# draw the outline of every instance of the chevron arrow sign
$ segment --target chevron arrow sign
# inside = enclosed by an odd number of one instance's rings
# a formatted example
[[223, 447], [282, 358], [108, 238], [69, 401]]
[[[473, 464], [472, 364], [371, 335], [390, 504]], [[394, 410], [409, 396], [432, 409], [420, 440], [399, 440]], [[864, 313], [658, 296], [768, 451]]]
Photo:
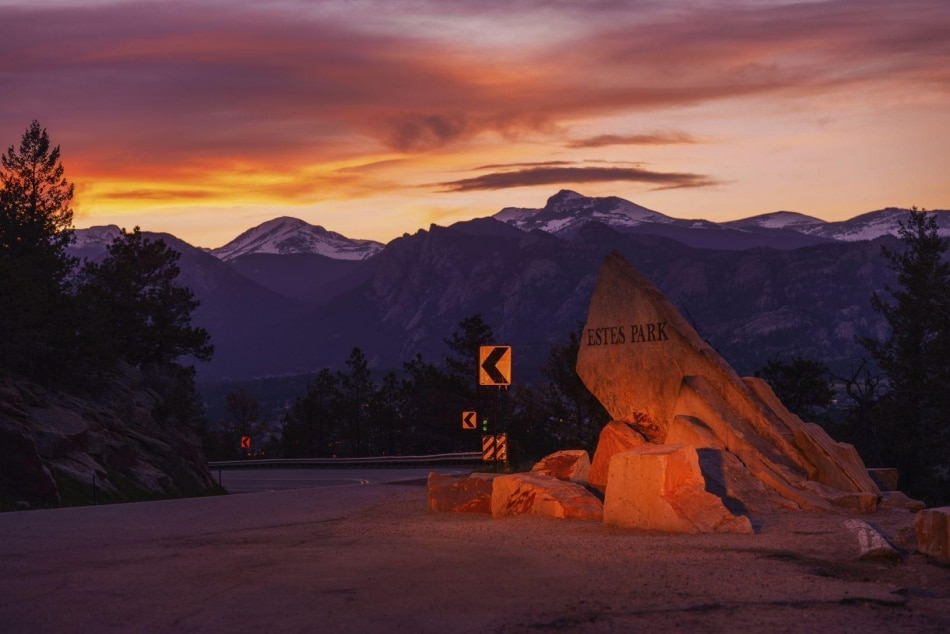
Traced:
[[480, 346], [479, 365], [479, 385], [507, 386], [511, 384], [511, 346], [492, 346]]

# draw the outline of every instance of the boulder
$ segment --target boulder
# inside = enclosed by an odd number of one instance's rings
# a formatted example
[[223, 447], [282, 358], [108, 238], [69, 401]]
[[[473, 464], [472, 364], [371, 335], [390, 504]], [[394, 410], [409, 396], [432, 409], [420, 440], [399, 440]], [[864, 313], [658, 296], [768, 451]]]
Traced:
[[645, 445], [631, 451], [616, 454], [611, 458], [603, 512], [605, 524], [622, 527], [685, 533], [730, 532], [739, 533], [753, 533], [752, 524], [746, 516], [733, 514], [723, 503], [719, 496], [708, 492], [700, 467], [697, 450], [692, 446], [681, 444]]
[[917, 538], [917, 550], [925, 555], [944, 562], [950, 562], [950, 506], [920, 510], [915, 517], [915, 526]]
[[880, 496], [874, 493], [866, 492], [843, 491], [816, 481], [806, 481], [801, 484], [804, 489], [811, 491], [834, 507], [864, 513], [872, 513], [876, 510]]
[[491, 511], [493, 519], [517, 515], [538, 515], [555, 518], [603, 521], [603, 506], [600, 500], [584, 487], [579, 484], [536, 473], [517, 473], [506, 475], [499, 475], [494, 479], [491, 501]]
[[868, 560], [888, 560], [892, 561], [900, 559], [900, 554], [877, 530], [865, 522], [856, 519], [845, 521], [845, 527], [856, 535], [858, 543], [859, 559]]
[[870, 468], [867, 470], [869, 475], [882, 492], [893, 491], [898, 491], [899, 471], [895, 468]]
[[560, 480], [583, 483], [588, 483], [591, 464], [588, 452], [584, 450], [564, 450], [546, 456], [534, 465], [531, 472], [554, 477]]
[[926, 504], [922, 501], [913, 499], [900, 491], [883, 491], [879, 504], [879, 508], [883, 509], [900, 508], [908, 510], [915, 513], [926, 508]]
[[486, 474], [474, 473], [467, 477], [461, 476], [446, 476], [431, 472], [428, 474], [427, 489], [428, 510], [432, 512], [465, 512], [491, 514], [492, 484], [495, 474]]
[[[587, 387], [599, 399], [615, 421], [622, 421], [637, 431], [644, 444], [680, 444], [725, 452], [740, 461], [750, 475], [772, 490], [767, 505], [791, 508], [828, 510], [841, 505], [866, 511], [873, 510], [880, 491], [852, 446], [834, 442], [819, 426], [803, 422], [783, 406], [766, 383], [757, 379], [742, 379], [697, 333], [661, 293], [616, 252], [608, 255], [599, 273], [578, 350], [577, 372]], [[591, 468], [590, 484], [601, 488], [603, 460], [599, 444]], [[602, 451], [608, 464], [618, 449], [610, 446]]]
[[606, 487], [610, 460], [614, 454], [631, 450], [644, 445], [648, 442], [644, 436], [629, 424], [621, 421], [610, 421], [601, 431], [590, 470], [588, 480], [589, 485], [602, 492]]

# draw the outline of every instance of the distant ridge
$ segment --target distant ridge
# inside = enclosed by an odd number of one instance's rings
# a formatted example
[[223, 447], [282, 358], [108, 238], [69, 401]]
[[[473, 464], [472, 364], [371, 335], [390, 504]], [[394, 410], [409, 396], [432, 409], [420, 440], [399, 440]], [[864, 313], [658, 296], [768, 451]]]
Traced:
[[314, 254], [342, 260], [365, 260], [383, 249], [383, 244], [371, 240], [351, 239], [342, 235], [291, 217], [280, 217], [261, 224], [246, 231], [224, 246], [211, 250], [212, 254], [226, 262], [245, 255], [256, 254]]
[[[898, 236], [899, 221], [906, 217], [908, 210], [891, 207], [866, 213], [845, 221], [831, 222], [793, 211], [778, 211], [739, 220], [718, 223], [703, 219], [680, 219], [671, 217], [617, 197], [587, 197], [570, 190], [561, 190], [549, 199], [543, 208], [505, 208], [491, 217], [526, 231], [539, 230], [561, 237], [570, 237], [591, 222], [604, 224], [619, 232], [664, 236], [697, 248], [736, 250], [759, 247], [767, 247], [785, 250], [829, 242], [849, 242], [874, 239], [888, 235]], [[950, 236], [950, 211], [935, 211], [940, 234]]]
[[[349, 239], [296, 219], [279, 218], [242, 234], [226, 261], [219, 254], [192, 247], [168, 234], [155, 234], [181, 253], [181, 282], [193, 289], [201, 304], [195, 313], [196, 323], [210, 331], [216, 349], [213, 361], [197, 368], [203, 380], [305, 374], [326, 367], [341, 369], [355, 345], [362, 349], [374, 369], [398, 368], [417, 353], [432, 361], [445, 354], [444, 341], [461, 320], [478, 312], [492, 326], [498, 339], [517, 347], [516, 376], [536, 378], [550, 348], [582, 324], [604, 254], [617, 251], [689, 315], [690, 322], [739, 371], [749, 374], [777, 355], [800, 354], [826, 362], [838, 373], [847, 373], [862, 351], [856, 349], [855, 335], [880, 336], [884, 325], [869, 303], [872, 293], [893, 281], [880, 247], [900, 245], [895, 236], [908, 211], [890, 207], [840, 222], [827, 222], [792, 211], [780, 211], [728, 223], [675, 219], [617, 198], [589, 198], [567, 190], [552, 197], [543, 209], [507, 208], [495, 215], [407, 233], [384, 246], [370, 241], [366, 257]], [[118, 227], [78, 229], [71, 254], [101, 260]], [[935, 216], [943, 234], [950, 234], [950, 211], [937, 211]], [[328, 248], [334, 235], [344, 241], [341, 248]]]

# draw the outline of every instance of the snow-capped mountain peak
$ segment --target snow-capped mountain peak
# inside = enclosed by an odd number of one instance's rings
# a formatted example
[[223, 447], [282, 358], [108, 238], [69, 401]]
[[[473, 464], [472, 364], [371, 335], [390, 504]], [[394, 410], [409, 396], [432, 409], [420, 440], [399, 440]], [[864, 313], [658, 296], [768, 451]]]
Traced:
[[722, 223], [726, 226], [742, 229], [756, 228], [777, 229], [789, 229], [801, 231], [827, 223], [822, 219], [791, 211], [777, 211], [734, 221]]
[[673, 222], [672, 218], [617, 197], [587, 197], [570, 190], [562, 190], [548, 199], [545, 207], [539, 209], [523, 208], [505, 208], [493, 216], [497, 220], [513, 225], [525, 231], [540, 230], [557, 235], [571, 235], [589, 222], [596, 221], [616, 227], [632, 227], [645, 223], [666, 223]]
[[304, 253], [317, 254], [336, 259], [353, 260], [367, 259], [382, 249], [384, 244], [370, 240], [351, 239], [342, 235], [292, 217], [280, 217], [263, 223], [246, 231], [224, 246], [211, 250], [212, 254], [225, 261], [249, 254], [287, 254]]
[[93, 226], [85, 229], [75, 230], [73, 234], [75, 239], [70, 247], [77, 250], [103, 248], [112, 243], [121, 233], [120, 227], [113, 225], [102, 225], [100, 226]]

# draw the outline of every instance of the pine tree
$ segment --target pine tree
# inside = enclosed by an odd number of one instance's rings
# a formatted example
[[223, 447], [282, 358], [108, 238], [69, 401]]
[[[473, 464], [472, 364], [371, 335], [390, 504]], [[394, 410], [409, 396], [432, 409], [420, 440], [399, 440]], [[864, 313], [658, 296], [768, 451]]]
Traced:
[[946, 257], [950, 240], [939, 236], [935, 217], [914, 207], [905, 223], [901, 221], [900, 232], [903, 248], [899, 250], [884, 248], [883, 253], [896, 277], [897, 287], [885, 286], [889, 300], [875, 294], [872, 298], [872, 307], [886, 319], [890, 331], [882, 341], [864, 337], [858, 339], [887, 377], [888, 388], [883, 409], [891, 420], [879, 422], [892, 430], [888, 444], [892, 457], [911, 491], [932, 501], [941, 489], [946, 500], [950, 457], [950, 367], [950, 264]]
[[783, 404], [792, 412], [809, 422], [822, 422], [828, 424], [827, 411], [831, 405], [835, 394], [832, 388], [829, 367], [823, 362], [803, 357], [799, 355], [794, 355], [788, 360], [776, 358], [769, 360], [766, 365], [755, 371], [755, 376], [765, 379]]
[[140, 366], [174, 366], [181, 357], [189, 356], [199, 360], [210, 360], [213, 350], [207, 330], [191, 325], [192, 314], [199, 304], [190, 289], [178, 284], [179, 268], [177, 264], [180, 254], [172, 249], [162, 240], [147, 239], [137, 227], [130, 233], [123, 230], [108, 248], [108, 255], [101, 263], [87, 262], [82, 271], [79, 295], [89, 315], [90, 331], [85, 335], [101, 343], [103, 354]]
[[0, 372], [23, 374], [39, 380], [57, 378], [69, 365], [68, 353], [73, 339], [71, 309], [68, 293], [68, 279], [75, 262], [65, 253], [71, 239], [73, 185], [65, 181], [59, 146], [52, 147], [46, 130], [35, 119], [23, 136], [18, 150], [12, 146], [0, 158], [0, 311]]
[[360, 348], [354, 346], [346, 363], [347, 371], [339, 374], [339, 378], [341, 401], [341, 408], [345, 423], [349, 431], [350, 453], [354, 456], [363, 456], [367, 445], [367, 427], [370, 407], [375, 399], [376, 388], [371, 380], [371, 375], [365, 355]]

